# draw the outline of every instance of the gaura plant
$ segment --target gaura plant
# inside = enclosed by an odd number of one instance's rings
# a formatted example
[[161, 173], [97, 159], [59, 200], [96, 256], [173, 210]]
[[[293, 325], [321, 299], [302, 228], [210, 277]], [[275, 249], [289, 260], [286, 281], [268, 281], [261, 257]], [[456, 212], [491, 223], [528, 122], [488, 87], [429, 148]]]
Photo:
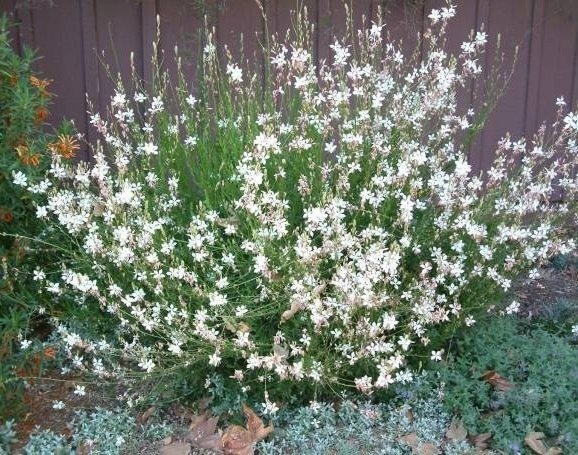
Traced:
[[[488, 310], [519, 274], [539, 275], [539, 265], [555, 254], [569, 252], [576, 244], [563, 235], [563, 225], [575, 215], [578, 114], [567, 112], [560, 98], [558, 119], [551, 128], [542, 128], [530, 141], [506, 137], [499, 142], [494, 163], [488, 171], [475, 176], [467, 160], [467, 136], [480, 128], [472, 110], [457, 108], [457, 90], [481, 76], [479, 59], [487, 40], [483, 30], [471, 35], [457, 56], [444, 51], [446, 28], [456, 9], [450, 4], [429, 14], [429, 27], [422, 37], [420, 57], [404, 55], [400, 44], [385, 38], [385, 26], [379, 21], [331, 44], [332, 58], [315, 66], [310, 44], [312, 29], [303, 15], [298, 29], [285, 40], [272, 38], [264, 51], [265, 71], [249, 72], [225, 53], [223, 65], [210, 34], [202, 53], [198, 82], [191, 88], [181, 71], [178, 86], [170, 88], [166, 74], [156, 79], [148, 95], [138, 83], [130, 90], [119, 89], [112, 98], [109, 118], [95, 113], [91, 122], [101, 135], [92, 163], [71, 164], [54, 155], [38, 216], [62, 234], [58, 243], [68, 252], [60, 270], [36, 270], [47, 298], [77, 311], [77, 319], [55, 315], [53, 319], [71, 367], [107, 378], [180, 377], [201, 385], [209, 375], [218, 374], [247, 392], [265, 393], [265, 411], [274, 412], [284, 392], [299, 390], [305, 398], [316, 392], [354, 388], [369, 394], [412, 379], [412, 370], [422, 358], [441, 359], [447, 338], [456, 325], [474, 325], [477, 312]], [[100, 315], [106, 328], [99, 331], [82, 323], [81, 315]], [[561, 193], [561, 202], [550, 202]]]

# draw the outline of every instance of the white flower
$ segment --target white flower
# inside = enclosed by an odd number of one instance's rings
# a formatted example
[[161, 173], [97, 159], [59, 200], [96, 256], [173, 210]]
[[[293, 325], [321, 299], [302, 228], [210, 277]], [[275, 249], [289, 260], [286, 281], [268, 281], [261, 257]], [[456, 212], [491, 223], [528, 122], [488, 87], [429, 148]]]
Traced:
[[572, 129], [575, 131], [578, 131], [578, 113], [571, 112], [564, 118], [564, 122], [567, 128]]
[[276, 403], [269, 400], [268, 392], [265, 392], [265, 401], [262, 405], [263, 410], [263, 414], [271, 416], [277, 413], [279, 409], [279, 408]]
[[441, 18], [441, 14], [439, 10], [437, 9], [432, 9], [432, 10], [428, 16], [428, 17], [432, 22], [432, 24], [436, 24]]
[[145, 155], [149, 156], [158, 154], [158, 147], [151, 142], [149, 142], [141, 146], [141, 150]]
[[574, 325], [573, 324], [571, 331], [574, 336], [578, 336], [578, 324]]
[[117, 91], [115, 91], [115, 94], [112, 99], [111, 104], [114, 107], [123, 107], [126, 103], [126, 98], [125, 94]]
[[138, 364], [139, 367], [149, 373], [152, 372], [156, 365], [155, 364], [151, 359], [142, 359]]
[[77, 384], [73, 393], [76, 395], [81, 396], [85, 396], [86, 394], [85, 386], [78, 385]]
[[413, 342], [409, 337], [408, 335], [405, 335], [399, 339], [398, 342], [398, 343], [404, 351], [406, 351], [410, 348], [409, 347]]
[[436, 351], [431, 351], [431, 354], [430, 359], [433, 361], [440, 361], [442, 360], [442, 356], [444, 352], [443, 348], [442, 350]]
[[28, 348], [32, 343], [30, 340], [24, 339], [20, 342], [20, 346], [22, 350], [24, 350]]
[[216, 367], [217, 366], [220, 364], [222, 359], [220, 355], [220, 352], [221, 351], [217, 350], [209, 357], [209, 365]]
[[197, 137], [193, 136], [188, 136], [184, 141], [187, 146], [193, 147], [196, 145], [198, 140]]
[[41, 219], [47, 217], [48, 215], [48, 208], [45, 206], [38, 206], [36, 209], [36, 216]]
[[192, 108], [193, 108], [197, 101], [197, 100], [194, 96], [190, 95], [186, 98], [186, 103]]
[[57, 400], [53, 401], [53, 406], [52, 404], [53, 409], [57, 410], [61, 410], [65, 408], [65, 403], [62, 401], [55, 401]]
[[21, 186], [26, 187], [27, 185], [27, 177], [23, 172], [19, 171], [13, 171], [12, 173], [13, 179], [13, 183], [18, 186]]
[[217, 307], [225, 305], [227, 303], [227, 299], [226, 296], [218, 292], [214, 292], [210, 294], [209, 295], [209, 305], [212, 307]]
[[243, 74], [242, 70], [238, 65], [234, 64], [228, 64], [227, 67], [227, 73], [233, 83], [241, 83]]
[[566, 106], [566, 102], [563, 96], [561, 96], [556, 99], [556, 106], [561, 107], [562, 107]]
[[36, 281], [43, 281], [46, 277], [46, 275], [44, 271], [40, 269], [35, 269], [33, 272], [33, 280]]
[[518, 312], [520, 308], [520, 303], [516, 301], [512, 301], [510, 305], [506, 308], [506, 313], [509, 314], [514, 314]]
[[248, 311], [247, 307], [243, 305], [244, 306], [239, 306], [235, 308], [235, 316], [237, 317], [241, 317], [245, 315]]

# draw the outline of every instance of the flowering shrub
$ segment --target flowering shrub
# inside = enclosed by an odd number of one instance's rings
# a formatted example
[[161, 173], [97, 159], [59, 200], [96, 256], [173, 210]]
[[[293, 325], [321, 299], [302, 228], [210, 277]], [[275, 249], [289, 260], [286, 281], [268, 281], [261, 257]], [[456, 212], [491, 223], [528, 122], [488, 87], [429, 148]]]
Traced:
[[[32, 248], [30, 238], [39, 234], [41, 222], [36, 218], [34, 200], [37, 196], [36, 188], [46, 190], [49, 180], [42, 180], [51, 160], [51, 149], [60, 154], [63, 143], [67, 141], [71, 152], [78, 146], [68, 133], [70, 125], [63, 125], [59, 135], [47, 131], [45, 123], [49, 114], [48, 107], [51, 97], [48, 89], [50, 81], [40, 78], [31, 67], [35, 57], [33, 50], [24, 48], [21, 56], [15, 52], [10, 43], [10, 23], [4, 14], [0, 18], [0, 420], [7, 414], [12, 415], [18, 396], [14, 373], [29, 365], [28, 359], [17, 349], [23, 336], [36, 324], [31, 322], [39, 307], [30, 276], [32, 263], [42, 264], [51, 261], [53, 256], [47, 254], [46, 248]], [[22, 185], [23, 181], [28, 183], [26, 190]]]
[[[448, 331], [457, 324], [474, 325], [477, 311], [487, 310], [518, 274], [538, 275], [538, 266], [552, 255], [569, 251], [575, 244], [561, 235], [561, 223], [574, 215], [578, 114], [564, 114], [564, 101], [559, 100], [559, 119], [551, 129], [542, 128], [532, 140], [505, 138], [499, 143], [493, 167], [482, 175], [473, 175], [462, 138], [476, 129], [473, 111], [459, 112], [456, 91], [482, 74], [478, 61], [487, 35], [479, 31], [463, 43], [459, 56], [444, 52], [444, 32], [456, 9], [450, 6], [431, 12], [431, 26], [423, 37], [421, 58], [405, 56], [397, 43], [386, 40], [381, 22], [332, 44], [333, 57], [316, 68], [309, 44], [311, 36], [306, 22], [290, 42], [271, 41], [263, 82], [230, 59], [222, 71], [212, 39], [204, 48], [200, 80], [192, 93], [182, 75], [176, 91], [169, 90], [164, 76], [149, 96], [140, 87], [130, 94], [119, 87], [111, 102], [109, 119], [94, 113], [92, 123], [103, 138], [95, 147], [94, 163], [71, 166], [56, 154], [48, 172], [50, 185], [32, 187], [16, 172], [14, 182], [46, 196], [36, 213], [68, 236], [68, 244], [77, 246], [58, 271], [37, 270], [35, 276], [49, 298], [89, 315], [99, 314], [110, 323], [98, 327], [63, 317], [54, 317], [72, 367], [108, 378], [127, 378], [138, 372], [151, 377], [181, 377], [200, 385], [214, 372], [240, 385], [242, 391], [264, 392], [266, 412], [276, 412], [276, 398], [300, 385], [304, 394], [352, 387], [369, 394], [412, 379], [412, 366], [422, 358], [441, 359]], [[561, 190], [565, 197], [559, 204], [549, 203]]]

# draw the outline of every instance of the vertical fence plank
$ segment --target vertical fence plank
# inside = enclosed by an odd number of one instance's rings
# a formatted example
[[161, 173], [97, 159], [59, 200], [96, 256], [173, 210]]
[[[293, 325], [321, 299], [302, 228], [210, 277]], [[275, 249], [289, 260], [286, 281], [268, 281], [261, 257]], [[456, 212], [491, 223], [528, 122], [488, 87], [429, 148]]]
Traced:
[[[524, 103], [528, 81], [528, 74], [527, 70], [530, 56], [529, 40], [529, 32], [532, 22], [532, 0], [515, 0], [515, 4], [517, 21], [512, 22], [509, 15], [512, 5], [498, 0], [490, 0], [487, 23], [488, 43], [486, 50], [486, 63], [485, 74], [490, 74], [494, 65], [498, 64], [495, 59], [503, 53], [504, 65], [496, 69], [503, 75], [511, 73], [510, 81], [499, 96], [496, 106], [490, 114], [486, 125], [481, 134], [481, 148], [479, 152], [479, 168], [484, 170], [489, 168], [494, 159], [498, 141], [506, 132], [510, 132], [515, 138], [524, 135]], [[498, 36], [501, 36], [501, 46], [497, 48]]]
[[530, 36], [530, 50], [528, 70], [528, 84], [526, 96], [526, 103], [525, 128], [524, 133], [526, 137], [534, 132], [538, 124], [539, 115], [538, 110], [540, 82], [540, 69], [542, 62], [542, 54], [544, 34], [543, 35], [545, 4], [546, 0], [534, 0], [533, 7], [531, 35]]
[[67, 96], [68, 93], [82, 94], [84, 90], [83, 71], [83, 52], [82, 43], [78, 38], [81, 34], [81, 17], [79, 4], [75, 2], [65, 2], [52, 4], [45, 2], [30, 7], [29, 12], [39, 58], [34, 62], [34, 68], [51, 81], [50, 91], [55, 94], [54, 101], [50, 108], [51, 116], [49, 121], [55, 125], [61, 122], [63, 118], [73, 120], [76, 126], [82, 130], [86, 128], [85, 104], [82, 96]]
[[34, 32], [32, 24], [32, 15], [30, 5], [23, 4], [16, 2], [15, 5], [15, 14], [19, 24], [18, 33], [19, 31], [19, 39], [22, 47], [27, 46], [32, 48], [36, 47], [34, 36]]
[[572, 100], [572, 84], [574, 72], [572, 65], [576, 51], [576, 42], [574, 38], [578, 30], [578, 5], [566, 1], [556, 0], [549, 0], [545, 4], [543, 31], [543, 49], [540, 67], [539, 86], [537, 106], [537, 110], [540, 114], [536, 126], [543, 122], [551, 123], [555, 118], [556, 107], [555, 103], [556, 97], [563, 96], [567, 102]]
[[161, 0], [158, 5], [158, 11], [160, 23], [160, 32], [161, 48], [164, 55], [162, 67], [170, 73], [172, 83], [176, 83], [177, 64], [174, 55], [175, 46], [178, 46], [178, 52], [180, 57], [185, 78], [192, 83], [197, 79], [197, 60], [205, 41], [205, 20], [207, 27], [213, 27], [216, 22], [218, 14], [218, 4], [206, 2], [200, 7], [181, 0]]
[[142, 59], [141, 72], [143, 81], [145, 85], [152, 80], [153, 70], [154, 46], [154, 42], [156, 38], [157, 16], [158, 12], [156, 2], [155, 0], [142, 0], [141, 7], [141, 37]]
[[[89, 143], [94, 144], [97, 135], [95, 129], [89, 124], [89, 108], [88, 101], [92, 102], [92, 107], [96, 112], [100, 112], [101, 108], [98, 95], [99, 91], [99, 80], [98, 45], [96, 35], [95, 9], [94, 0], [80, 0], [83, 52], [84, 86], [84, 93], [80, 94], [75, 94], [75, 96], [82, 96], [85, 103], [86, 119], [86, 135]], [[88, 160], [88, 151], [85, 157]]]
[[219, 44], [227, 47], [233, 56], [233, 60], [239, 62], [242, 57], [244, 62], [249, 62], [251, 67], [255, 64], [259, 65], [263, 62], [255, 61], [255, 58], [259, 59], [259, 48], [263, 40], [263, 19], [262, 12], [256, 1], [260, 0], [236, 0], [233, 2], [226, 2], [218, 18], [217, 33]]
[[20, 40], [20, 36], [18, 20], [16, 13], [16, 0], [7, 0], [0, 3], [0, 14], [5, 14], [7, 15], [12, 26], [10, 30], [10, 34], [11, 44], [14, 50], [18, 53], [22, 53], [22, 48]]
[[116, 88], [116, 79], [120, 78], [125, 88], [131, 88], [132, 84], [130, 59], [132, 53], [134, 57], [134, 65], [137, 72], [141, 71], [143, 58], [142, 51], [142, 16], [139, 4], [128, 0], [107, 1], [95, 0], [95, 13], [96, 33], [99, 56], [99, 99], [101, 110], [107, 106]]

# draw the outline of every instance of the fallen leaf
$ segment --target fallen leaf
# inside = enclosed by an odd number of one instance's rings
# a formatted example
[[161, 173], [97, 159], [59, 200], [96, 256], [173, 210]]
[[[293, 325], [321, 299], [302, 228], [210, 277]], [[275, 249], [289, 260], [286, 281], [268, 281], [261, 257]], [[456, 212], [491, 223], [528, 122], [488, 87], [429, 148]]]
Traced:
[[171, 444], [172, 440], [173, 442], [173, 437], [170, 435], [161, 440], [160, 443], [164, 446]]
[[466, 440], [467, 435], [467, 431], [465, 428], [461, 419], [453, 418], [448, 429], [445, 434], [446, 438], [457, 442]]
[[399, 441], [408, 445], [413, 448], [417, 448], [419, 444], [419, 440], [416, 433], [414, 432], [403, 436], [399, 438]]
[[189, 428], [189, 431], [185, 437], [185, 440], [189, 442], [194, 446], [198, 448], [213, 450], [219, 452], [222, 450], [221, 436], [217, 431], [217, 426], [218, 418], [214, 417], [208, 418], [208, 413], [207, 413], [193, 417], [192, 422]]
[[238, 425], [233, 425], [226, 429], [221, 439], [225, 454], [230, 455], [254, 455], [254, 444], [250, 432], [246, 429]]
[[561, 455], [563, 450], [557, 447], [551, 447], [546, 451], [544, 455]]
[[246, 323], [242, 321], [239, 324], [238, 330], [244, 333], [248, 333], [251, 331], [251, 327]]
[[205, 412], [208, 408], [212, 401], [213, 401], [211, 397], [205, 397], [203, 398], [198, 400], [197, 405], [199, 411], [201, 412]]
[[172, 411], [176, 416], [181, 418], [184, 419], [192, 420], [194, 419], [196, 415], [190, 410], [179, 404], [174, 404], [172, 407]]
[[512, 390], [513, 386], [507, 379], [503, 378], [500, 374], [493, 370], [488, 370], [480, 377], [494, 387], [497, 390], [501, 391], [505, 391]]
[[414, 419], [414, 414], [411, 409], [409, 409], [404, 412], [404, 416], [407, 421], [411, 423]]
[[244, 404], [243, 404], [242, 408], [244, 413], [247, 420], [246, 426], [251, 435], [253, 439], [254, 443], [258, 442], [264, 439], [273, 431], [272, 425], [265, 427], [262, 420], [256, 414], [251, 408]]
[[483, 450], [487, 449], [489, 445], [488, 443], [491, 438], [492, 438], [492, 434], [490, 433], [481, 433], [483, 434], [473, 435], [469, 438], [471, 443], [476, 449]]
[[255, 444], [268, 436], [273, 430], [272, 425], [265, 427], [262, 421], [253, 410], [246, 405], [243, 405], [243, 411], [247, 420], [246, 429], [238, 425], [234, 425], [226, 429], [221, 440], [226, 455], [253, 455]]
[[526, 444], [534, 453], [541, 455], [545, 455], [547, 449], [541, 439], [545, 436], [543, 432], [530, 432], [525, 438], [524, 440]]
[[425, 444], [420, 444], [417, 449], [413, 449], [413, 452], [417, 455], [439, 455], [441, 452], [434, 444], [430, 443], [423, 443]]
[[79, 455], [89, 455], [93, 453], [93, 451], [95, 444], [91, 441], [83, 441], [76, 449], [76, 454]]
[[156, 409], [153, 405], [137, 417], [137, 422], [144, 426], [152, 415], [153, 415]]
[[161, 455], [189, 455], [191, 450], [191, 444], [184, 442], [174, 442], [170, 444], [160, 448], [159, 453]]
[[46, 347], [43, 352], [44, 356], [44, 357], [52, 359], [54, 359], [56, 355], [56, 349], [52, 347]]

